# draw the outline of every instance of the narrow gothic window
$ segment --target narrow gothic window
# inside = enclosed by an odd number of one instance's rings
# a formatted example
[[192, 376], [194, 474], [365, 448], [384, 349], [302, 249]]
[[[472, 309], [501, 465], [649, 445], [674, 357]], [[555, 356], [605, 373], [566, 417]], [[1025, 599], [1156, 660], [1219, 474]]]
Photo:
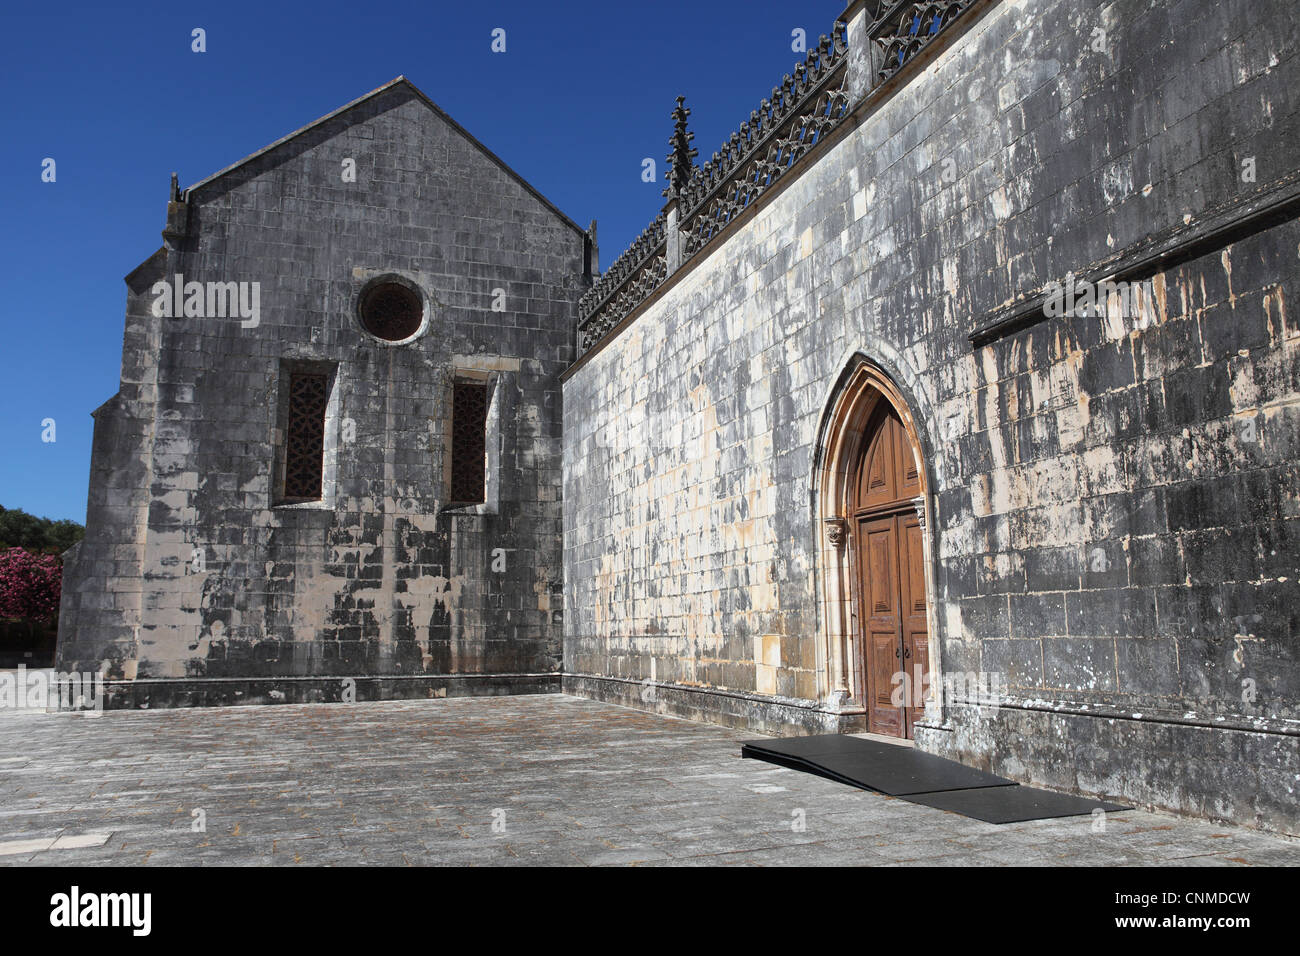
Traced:
[[322, 374], [292, 373], [289, 382], [288, 422], [286, 440], [284, 499], [288, 501], [319, 500], [322, 496], [322, 479], [326, 406], [328, 397], [327, 375]]
[[453, 390], [451, 468], [451, 499], [455, 504], [483, 503], [485, 499], [485, 474], [486, 428], [488, 389], [485, 383], [454, 382]]

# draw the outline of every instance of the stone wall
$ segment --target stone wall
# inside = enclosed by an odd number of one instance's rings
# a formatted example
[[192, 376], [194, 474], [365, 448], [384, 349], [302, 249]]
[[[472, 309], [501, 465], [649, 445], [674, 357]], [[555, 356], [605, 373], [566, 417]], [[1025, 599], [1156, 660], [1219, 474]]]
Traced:
[[[121, 703], [198, 703], [333, 698], [344, 684], [321, 677], [361, 677], [360, 697], [467, 692], [474, 675], [517, 675], [518, 681], [482, 681], [490, 690], [557, 688], [561, 658], [560, 373], [573, 359], [575, 302], [588, 280], [585, 234], [402, 79], [178, 196], [170, 207], [166, 246], [130, 276], [121, 390], [97, 414], [86, 540], [66, 571], [60, 666], [107, 669]], [[276, 462], [284, 441], [285, 373], [295, 362], [329, 371], [333, 379], [327, 424], [324, 501], [277, 507]], [[490, 382], [488, 503], [449, 509], [446, 469], [452, 381], [462, 375]], [[362, 331], [355, 314], [358, 293], [369, 280], [388, 273], [415, 284], [427, 301], [428, 330], [409, 345], [384, 344]], [[180, 273], [188, 281], [260, 282], [259, 319], [154, 317], [154, 283]], [[355, 160], [355, 183], [344, 178], [344, 160]]]
[[[818, 437], [840, 377], [856, 355], [871, 361], [906, 395], [928, 459], [931, 623], [940, 671], [1000, 673], [1007, 689], [1002, 708], [930, 708], [919, 744], [1016, 777], [1292, 830], [1300, 705], [1300, 442], [1300, 224], [1295, 223], [1300, 69], [1292, 3], [1129, 0], [1098, 4], [1047, 1], [991, 3], [951, 46], [857, 108], [846, 131], [667, 282], [621, 331], [582, 359], [564, 382], [565, 686], [621, 702], [783, 732], [852, 725], [822, 679], [818, 645], [826, 631], [817, 493]], [[1157, 246], [1181, 252], [1140, 272], [1129, 309], [1114, 300], [1095, 318], [1030, 316], [1013, 331], [970, 337], [1052, 282], [1134, 265]], [[1283, 215], [1251, 219], [1251, 212], [1281, 195]], [[1106, 747], [1106, 723], [1090, 713], [1124, 724]]]

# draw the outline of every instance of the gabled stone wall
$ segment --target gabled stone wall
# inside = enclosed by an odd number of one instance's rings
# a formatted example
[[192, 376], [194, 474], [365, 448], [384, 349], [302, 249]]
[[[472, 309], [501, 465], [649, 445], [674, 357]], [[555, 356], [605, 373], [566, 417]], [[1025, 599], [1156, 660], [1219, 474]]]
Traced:
[[[404, 81], [399, 81], [173, 199], [165, 247], [130, 277], [121, 391], [97, 413], [87, 539], [67, 571], [60, 666], [108, 671], [118, 703], [141, 705], [339, 698], [351, 686], [360, 697], [556, 688], [561, 659], [560, 456], [560, 371], [573, 360], [574, 310], [587, 267], [585, 235]], [[320, 368], [332, 376], [325, 454], [325, 500], [278, 506], [276, 462], [283, 444], [284, 371], [294, 367]], [[447, 465], [452, 382], [459, 376], [490, 382], [488, 503], [449, 509]], [[355, 314], [358, 293], [370, 279], [391, 273], [416, 286], [427, 301], [428, 329], [409, 345], [384, 344], [362, 331]], [[189, 282], [259, 282], [259, 319], [154, 316], [154, 284], [180, 274]], [[355, 161], [355, 183], [344, 179], [344, 160]]]

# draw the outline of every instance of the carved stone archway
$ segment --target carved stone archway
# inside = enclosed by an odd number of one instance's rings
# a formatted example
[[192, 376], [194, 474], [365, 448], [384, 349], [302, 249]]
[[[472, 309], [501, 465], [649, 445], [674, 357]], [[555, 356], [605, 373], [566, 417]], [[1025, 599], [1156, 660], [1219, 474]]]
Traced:
[[[927, 613], [930, 625], [931, 688], [941, 686], [933, 565], [929, 513], [931, 505], [930, 475], [912, 408], [894, 381], [884, 370], [859, 354], [845, 370], [824, 414], [815, 469], [815, 515], [821, 588], [821, 624], [817, 652], [819, 697], [828, 709], [841, 715], [842, 726], [856, 726], [858, 714], [865, 721], [865, 677], [854, 630], [856, 562], [851, 521], [856, 472], [863, 454], [867, 428], [881, 401], [890, 404], [903, 424], [916, 462], [922, 489], [915, 503], [921, 526], [925, 554]], [[927, 702], [927, 715], [936, 703], [933, 692]]]

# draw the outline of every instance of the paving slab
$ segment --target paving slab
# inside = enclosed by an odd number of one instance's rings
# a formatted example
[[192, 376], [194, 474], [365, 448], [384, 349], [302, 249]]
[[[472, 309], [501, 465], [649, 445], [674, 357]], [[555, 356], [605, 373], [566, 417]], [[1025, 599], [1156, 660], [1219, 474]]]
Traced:
[[1300, 840], [1141, 810], [998, 826], [741, 757], [739, 744], [755, 735], [561, 695], [532, 696], [104, 713], [100, 718], [36, 712], [0, 712], [0, 848], [0, 866], [56, 865], [207, 866], [447, 865], [452, 866], [681, 866], [1003, 865], [1188, 866], [1300, 865]]

